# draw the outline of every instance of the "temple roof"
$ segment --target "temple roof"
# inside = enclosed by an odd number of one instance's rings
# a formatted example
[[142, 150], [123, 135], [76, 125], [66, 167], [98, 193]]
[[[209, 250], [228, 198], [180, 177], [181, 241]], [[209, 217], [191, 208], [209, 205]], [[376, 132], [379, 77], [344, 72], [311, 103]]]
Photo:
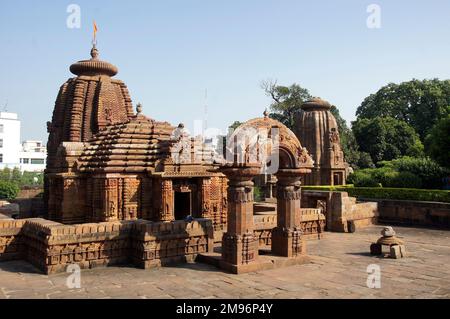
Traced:
[[154, 171], [160, 160], [170, 157], [171, 135], [174, 129], [168, 122], [159, 122], [139, 114], [131, 118], [126, 122], [108, 126], [95, 135], [89, 142], [89, 146], [84, 150], [79, 160], [79, 170], [87, 172], [131, 172]]
[[78, 77], [68, 79], [60, 88], [56, 101], [51, 122], [47, 123], [49, 137], [47, 146], [48, 152], [47, 168], [52, 168], [56, 163], [56, 155], [59, 145], [64, 142], [87, 142], [95, 134], [108, 125], [126, 122], [130, 118], [134, 116], [131, 98], [127, 87], [120, 79], [110, 78], [119, 72], [114, 65], [98, 59], [98, 49], [94, 46], [91, 51], [91, 59], [77, 62], [71, 65], [70, 70]]

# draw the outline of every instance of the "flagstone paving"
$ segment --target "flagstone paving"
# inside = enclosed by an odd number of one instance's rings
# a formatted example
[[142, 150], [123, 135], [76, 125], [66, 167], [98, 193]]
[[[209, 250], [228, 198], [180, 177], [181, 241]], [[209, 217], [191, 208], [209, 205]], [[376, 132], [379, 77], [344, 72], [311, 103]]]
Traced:
[[[378, 258], [368, 254], [370, 243], [378, 239], [381, 226], [372, 226], [352, 234], [336, 233], [326, 233], [323, 240], [309, 240], [307, 244], [308, 254], [313, 258], [311, 263], [283, 268], [239, 275], [227, 274], [209, 265], [198, 263], [147, 270], [137, 269], [131, 266], [100, 268], [81, 271], [81, 289], [69, 289], [66, 284], [68, 273], [45, 275], [41, 274], [31, 265], [23, 261], [0, 262], [0, 299], [9, 298], [185, 298], [450, 298], [450, 231], [400, 227], [395, 227], [398, 236], [405, 240], [408, 258], [400, 259]], [[372, 264], [379, 265], [381, 270], [381, 289], [372, 289], [367, 287], [367, 267]]]

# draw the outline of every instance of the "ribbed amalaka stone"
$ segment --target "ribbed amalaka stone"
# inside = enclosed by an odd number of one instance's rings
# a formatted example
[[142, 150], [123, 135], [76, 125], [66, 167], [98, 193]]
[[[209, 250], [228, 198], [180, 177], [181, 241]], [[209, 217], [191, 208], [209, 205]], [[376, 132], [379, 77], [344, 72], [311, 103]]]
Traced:
[[295, 125], [295, 132], [297, 136], [301, 141], [303, 146], [306, 147], [314, 161], [314, 167], [310, 175], [305, 176], [303, 183], [306, 185], [338, 185], [345, 184], [346, 173], [346, 165], [343, 153], [341, 148], [337, 122], [330, 110], [331, 104], [319, 98], [315, 98], [302, 104], [302, 110], [296, 118]]

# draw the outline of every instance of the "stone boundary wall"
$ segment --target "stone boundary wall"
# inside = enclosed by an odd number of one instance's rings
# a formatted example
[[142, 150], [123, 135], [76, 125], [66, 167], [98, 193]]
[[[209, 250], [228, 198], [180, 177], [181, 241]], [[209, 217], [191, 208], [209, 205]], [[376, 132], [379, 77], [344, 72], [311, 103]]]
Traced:
[[411, 225], [443, 228], [450, 229], [450, 203], [449, 203], [414, 201], [398, 200], [383, 200], [363, 199], [378, 202], [379, 216], [379, 221], [383, 223]]
[[132, 221], [125, 221], [72, 225], [65, 225], [43, 219], [33, 219], [17, 220], [0, 218], [0, 260], [25, 259], [46, 274], [65, 271], [67, 265], [75, 263], [83, 269], [111, 265], [132, 263], [140, 268], [146, 268], [194, 260], [199, 253], [209, 252], [213, 251], [213, 227], [210, 219], [197, 219], [192, 222], [177, 221], [173, 222], [154, 222], [142, 220]]
[[[300, 225], [303, 235], [307, 239], [322, 238], [325, 226], [325, 216], [320, 209], [306, 209], [302, 208], [299, 214], [296, 215], [296, 225]], [[272, 231], [277, 225], [277, 215], [275, 214], [254, 215], [254, 234], [259, 240], [259, 244], [269, 246], [271, 245]]]
[[377, 223], [378, 213], [378, 204], [376, 201], [366, 202], [357, 202], [356, 198], [348, 196], [348, 192], [322, 191], [302, 190], [302, 208], [321, 208], [326, 216], [326, 228], [328, 231], [345, 232], [351, 232], [360, 227], [365, 227]]

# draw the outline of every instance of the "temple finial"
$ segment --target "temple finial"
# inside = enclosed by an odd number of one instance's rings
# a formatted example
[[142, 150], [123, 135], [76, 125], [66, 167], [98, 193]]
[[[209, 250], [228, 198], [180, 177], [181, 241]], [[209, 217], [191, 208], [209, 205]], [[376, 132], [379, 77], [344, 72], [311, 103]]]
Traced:
[[92, 44], [93, 46], [91, 50], [91, 55], [92, 59], [97, 59], [98, 57], [98, 49], [96, 47], [97, 42], [96, 38], [96, 34], [98, 30], [95, 20], [93, 22], [93, 37]]
[[93, 41], [93, 46], [91, 50], [90, 54], [93, 60], [94, 59], [98, 59], [99, 53], [98, 48], [97, 50], [96, 45]]

